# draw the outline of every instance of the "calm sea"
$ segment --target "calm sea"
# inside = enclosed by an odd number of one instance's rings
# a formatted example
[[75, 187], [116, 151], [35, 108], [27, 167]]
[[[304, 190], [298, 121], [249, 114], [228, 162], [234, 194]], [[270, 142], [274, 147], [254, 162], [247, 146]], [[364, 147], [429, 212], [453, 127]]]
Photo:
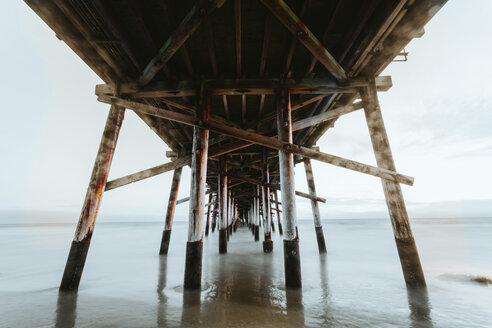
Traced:
[[302, 291], [285, 290], [283, 280], [283, 258], [281, 237], [274, 233], [274, 254], [263, 254], [261, 243], [255, 243], [249, 229], [241, 228], [230, 239], [228, 255], [218, 255], [218, 232], [204, 240], [202, 292], [184, 293], [182, 288], [187, 226], [184, 222], [175, 222], [168, 258], [159, 258], [158, 253], [162, 227], [162, 222], [97, 223], [79, 291], [74, 294], [58, 294], [58, 288], [74, 230], [74, 224], [0, 224], [0, 327], [198, 327], [492, 327], [492, 286], [471, 281], [474, 276], [492, 276], [492, 219], [413, 219], [412, 224], [428, 285], [428, 292], [407, 292], [402, 275], [389, 221], [381, 219], [353, 220], [325, 220], [324, 226], [328, 252], [324, 257], [318, 254], [313, 223], [309, 220], [299, 220], [300, 248], [303, 284]]

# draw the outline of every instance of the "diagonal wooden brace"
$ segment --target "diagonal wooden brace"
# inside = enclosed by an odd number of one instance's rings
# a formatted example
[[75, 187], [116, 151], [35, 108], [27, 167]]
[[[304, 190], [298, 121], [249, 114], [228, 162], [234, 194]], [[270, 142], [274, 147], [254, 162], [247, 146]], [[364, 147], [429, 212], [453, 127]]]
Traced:
[[105, 103], [112, 104], [127, 108], [139, 112], [192, 126], [197, 126], [208, 129], [217, 133], [226, 135], [252, 143], [278, 150], [285, 151], [307, 158], [318, 160], [326, 163], [389, 180], [409, 185], [413, 185], [413, 178], [393, 171], [365, 164], [333, 155], [317, 151], [313, 149], [283, 141], [256, 133], [247, 131], [229, 126], [223, 123], [212, 120], [204, 121], [189, 115], [174, 112], [153, 106], [112, 96], [99, 96], [98, 100]]

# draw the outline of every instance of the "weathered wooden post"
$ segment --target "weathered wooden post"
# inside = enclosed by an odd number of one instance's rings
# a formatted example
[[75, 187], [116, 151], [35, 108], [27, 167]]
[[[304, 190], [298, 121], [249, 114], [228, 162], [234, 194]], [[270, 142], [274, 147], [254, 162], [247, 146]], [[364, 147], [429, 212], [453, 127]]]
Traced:
[[[233, 203], [232, 199], [233, 195], [232, 196], [232, 192], [229, 188], [228, 208], [228, 235], [231, 236], [232, 234], [232, 228], [233, 210]], [[231, 182], [230, 180], [229, 183]]]
[[162, 255], [167, 255], [169, 246], [173, 220], [175, 208], [178, 192], [181, 176], [182, 171], [182, 167], [174, 170], [173, 176], [169, 198], [167, 210], [166, 214], [165, 225], [162, 236], [160, 249], [159, 254]]
[[210, 215], [212, 207], [212, 199], [213, 194], [212, 193], [209, 195], [209, 199], [207, 213], [206, 223], [205, 232], [205, 236], [208, 236], [209, 232], [210, 219]]
[[[317, 200], [311, 199], [311, 205], [312, 209], [315, 228], [319, 253], [326, 253], [326, 248], [324, 235], [322, 226], [321, 221], [320, 213]], [[312, 196], [317, 197], [316, 192], [314, 179], [312, 169], [311, 160], [305, 157], [304, 164], [305, 170], [309, 193]]]
[[216, 200], [214, 204], [213, 212], [212, 217], [212, 233], [214, 233], [217, 222], [218, 206], [219, 202], [219, 198], [218, 191], [216, 195]]
[[91, 240], [97, 215], [109, 172], [122, 122], [123, 122], [125, 109], [117, 106], [112, 105], [109, 112], [92, 173], [84, 202], [66, 264], [62, 280], [60, 286], [60, 291], [66, 291], [78, 289]]
[[[187, 243], [184, 282], [184, 289], [199, 289], [201, 285], [202, 261], [204, 222], [205, 200], [205, 193], [207, 169], [208, 149], [209, 130], [198, 127], [194, 127], [193, 132], [193, 138], [190, 191], [189, 216], [188, 241]], [[201, 119], [207, 120], [210, 113], [210, 98], [204, 94], [204, 88], [202, 83], [198, 105], [198, 114]]]
[[[226, 224], [226, 232], [227, 242], [229, 242], [231, 233], [230, 230], [231, 211], [231, 201], [230, 203], [231, 197], [231, 195], [230, 188], [227, 192], [227, 205]], [[228, 184], [230, 184], [230, 180], [228, 178]]]
[[237, 227], [237, 223], [239, 219], [239, 217], [237, 209], [237, 205], [234, 199], [233, 201], [233, 214], [234, 212], [233, 219], [233, 231], [235, 234]]
[[259, 240], [259, 227], [260, 222], [259, 205], [259, 186], [257, 185], [255, 186], [254, 195], [254, 205], [255, 215], [255, 219], [254, 236], [255, 242], [258, 242]]
[[[286, 287], [297, 288], [302, 288], [300, 257], [297, 231], [295, 192], [294, 165], [294, 158], [292, 153], [285, 151], [279, 151], [279, 162], [282, 202], [282, 214], [284, 230], [284, 266]], [[278, 91], [276, 99], [277, 113], [277, 128], [279, 140], [291, 143], [293, 142], [292, 135], [291, 106], [289, 93], [285, 88]]]
[[252, 194], [251, 204], [250, 213], [251, 226], [251, 230], [253, 237], [255, 234], [255, 208], [254, 191]]
[[248, 212], [248, 226], [253, 235], [254, 235], [253, 221], [253, 217], [252, 213], [253, 211], [253, 204], [251, 199], [250, 202]]
[[278, 222], [279, 232], [280, 235], [283, 235], [283, 230], [281, 220], [280, 212], [279, 208], [279, 204], [277, 190], [274, 190], [274, 197], [276, 208], [276, 213]]
[[264, 253], [271, 253], [273, 250], [273, 242], [271, 239], [271, 228], [270, 205], [270, 189], [267, 185], [270, 183], [269, 176], [269, 164], [268, 157], [266, 151], [263, 151], [262, 158], [262, 179], [264, 184], [262, 186], [262, 192], [263, 200], [262, 198], [264, 221], [264, 234], [263, 249]]
[[218, 182], [219, 211], [219, 226], [218, 224], [219, 232], [219, 253], [222, 254], [227, 253], [227, 195], [228, 191], [227, 182], [228, 182], [227, 177], [225, 174], [227, 171], [227, 159], [225, 156], [221, 156], [219, 160], [221, 173], [218, 177], [219, 181]]
[[229, 205], [228, 210], [229, 208], [228, 217], [228, 236], [232, 235], [233, 229], [232, 224], [234, 217], [234, 209], [233, 194], [232, 190], [229, 190]]
[[[425, 279], [411, 228], [402, 193], [400, 184], [391, 180], [382, 179], [382, 183], [392, 225], [396, 244], [399, 255], [403, 273], [407, 286], [414, 287], [421, 287], [426, 285]], [[366, 119], [378, 167], [393, 171], [397, 171], [396, 170], [391, 150], [386, 132], [378, 99], [376, 87], [374, 78], [369, 78], [368, 88], [361, 88], [360, 93], [362, 100]]]

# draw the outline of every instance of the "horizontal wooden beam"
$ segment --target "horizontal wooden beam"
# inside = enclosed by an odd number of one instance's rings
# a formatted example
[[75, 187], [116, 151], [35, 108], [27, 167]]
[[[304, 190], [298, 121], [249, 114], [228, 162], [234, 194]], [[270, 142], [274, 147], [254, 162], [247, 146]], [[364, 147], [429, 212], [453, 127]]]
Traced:
[[[168, 172], [187, 165], [190, 165], [191, 161], [191, 156], [189, 155], [177, 159], [171, 162], [160, 165], [119, 178], [110, 181], [106, 183], [105, 191], [107, 191], [126, 185]], [[251, 144], [241, 140], [237, 140], [227, 144], [215, 146], [210, 148], [208, 157], [211, 158], [215, 157], [237, 150], [247, 147]]]
[[143, 113], [189, 125], [205, 128], [220, 134], [227, 135], [251, 143], [260, 145], [278, 150], [291, 152], [302, 157], [313, 159], [337, 166], [363, 173], [409, 185], [413, 185], [413, 178], [399, 173], [365, 164], [333, 155], [321, 152], [302, 146], [293, 144], [252, 132], [232, 127], [226, 124], [212, 120], [203, 121], [189, 115], [184, 114], [180, 114], [149, 105], [123, 99], [118, 97], [101, 96], [97, 99], [102, 102], [119, 106]]
[[160, 49], [158, 53], [146, 66], [142, 74], [138, 80], [138, 85], [145, 85], [150, 82], [160, 69], [166, 64], [185, 42], [189, 37], [207, 17], [212, 11], [223, 4], [225, 0], [214, 0], [210, 1], [199, 1], [190, 11], [186, 16], [173, 34], [171, 35]]
[[337, 61], [327, 50], [324, 46], [309, 29], [289, 7], [283, 0], [261, 0], [264, 5], [280, 20], [280, 22], [298, 38], [299, 42], [303, 44], [321, 64], [325, 66], [328, 71], [341, 82], [347, 78], [346, 74], [344, 70]]
[[341, 116], [349, 113], [363, 108], [361, 101], [353, 104], [336, 108], [328, 111], [321, 114], [309, 117], [296, 121], [292, 123], [292, 131], [297, 131], [309, 127], [319, 124], [323, 122], [335, 119]]
[[126, 185], [142, 180], [182, 167], [191, 163], [191, 156], [186, 156], [186, 157], [178, 159], [174, 161], [157, 166], [153, 167], [149, 169], [143, 170], [136, 173], [119, 178], [107, 182], [105, 187], [105, 191], [107, 191]]
[[[275, 94], [275, 90], [282, 88], [289, 90], [291, 94], [322, 94], [345, 93], [357, 93], [360, 87], [365, 87], [369, 84], [365, 78], [354, 78], [345, 82], [338, 82], [330, 78], [304, 78], [299, 80], [287, 79], [288, 80], [272, 79], [238, 79], [204, 80], [205, 87], [210, 95], [222, 96], [233, 95], [271, 95]], [[118, 91], [120, 95], [126, 95], [136, 98], [165, 98], [194, 96], [198, 87], [195, 81], [187, 80], [177, 81], [159, 82], [143, 87], [135, 83], [124, 83], [120, 85]], [[116, 90], [116, 85], [112, 84], [101, 84], [96, 86], [95, 95], [114, 95]], [[392, 80], [390, 76], [380, 76], [376, 78], [377, 91], [387, 91], [392, 85]]]

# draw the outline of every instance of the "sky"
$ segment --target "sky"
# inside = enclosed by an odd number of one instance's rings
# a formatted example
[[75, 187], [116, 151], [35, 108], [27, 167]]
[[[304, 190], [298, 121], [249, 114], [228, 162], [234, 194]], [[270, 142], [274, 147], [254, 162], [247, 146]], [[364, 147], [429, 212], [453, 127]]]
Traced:
[[[424, 36], [411, 42], [405, 49], [409, 54], [407, 62], [394, 62], [381, 75], [392, 75], [393, 87], [379, 96], [384, 119], [398, 172], [415, 177], [414, 187], [402, 186], [410, 218], [447, 217], [492, 217], [492, 194], [490, 169], [492, 165], [492, 44], [485, 41], [490, 39], [492, 4], [490, 0], [455, 0], [448, 2], [426, 26]], [[77, 219], [83, 202], [109, 106], [97, 102], [94, 92], [95, 85], [102, 82], [65, 43], [57, 39], [54, 32], [22, 1], [0, 1], [1, 60], [0, 181], [0, 210], [8, 213], [41, 211], [51, 218], [57, 217], [72, 221]], [[318, 195], [328, 200], [320, 208], [323, 218], [383, 218], [388, 216], [380, 179], [318, 162], [312, 162]], [[105, 193], [99, 215], [104, 218], [164, 218], [172, 173], [162, 175]], [[167, 162], [165, 151], [170, 149], [129, 109], [122, 127], [109, 178], [115, 178]], [[342, 117], [318, 142], [322, 151], [376, 166], [363, 111], [358, 111]], [[298, 219], [311, 219], [310, 204], [306, 199], [297, 198]], [[186, 197], [189, 192], [189, 168], [184, 168], [178, 197]], [[307, 191], [303, 165], [295, 168], [297, 190]], [[176, 220], [186, 220], [188, 211], [188, 203], [176, 206]]]

